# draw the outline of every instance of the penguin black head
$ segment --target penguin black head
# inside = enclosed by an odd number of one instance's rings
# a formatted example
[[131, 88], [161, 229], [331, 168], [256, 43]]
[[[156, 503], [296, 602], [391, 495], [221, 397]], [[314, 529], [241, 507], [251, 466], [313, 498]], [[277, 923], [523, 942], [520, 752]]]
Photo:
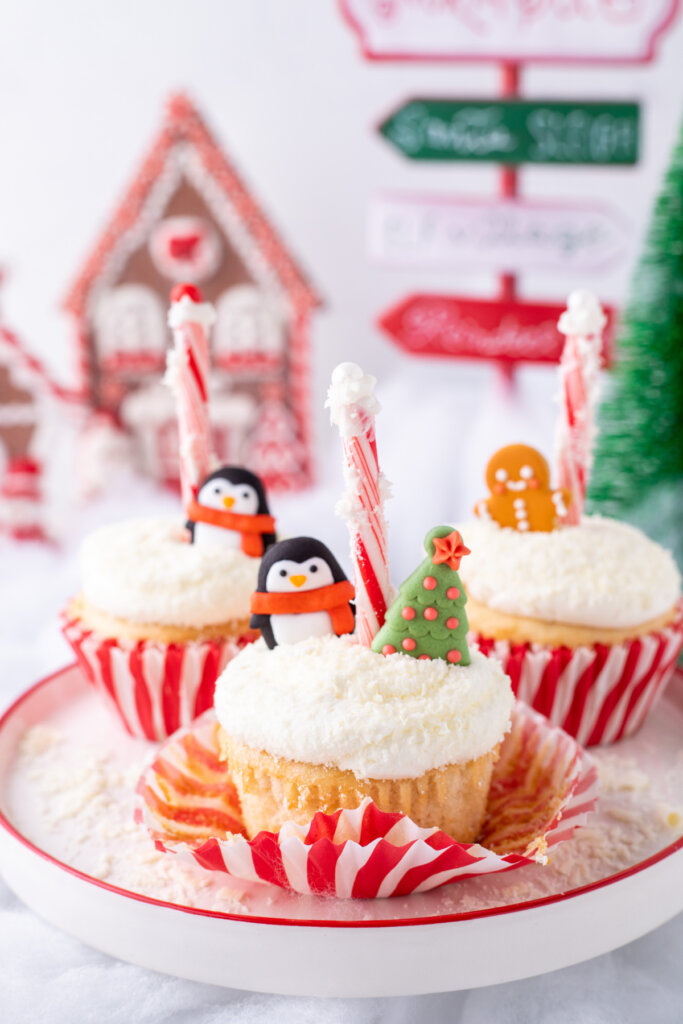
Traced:
[[241, 467], [227, 465], [219, 468], [204, 479], [200, 487], [197, 498], [199, 504], [214, 508], [225, 509], [241, 514], [270, 514], [263, 484], [259, 477], [251, 471]]
[[[335, 584], [347, 583], [350, 592], [343, 595], [335, 607], [346, 607], [341, 620], [332, 617], [332, 626], [338, 634], [353, 631], [354, 614], [352, 601], [353, 591], [341, 567], [326, 545], [316, 539], [308, 537], [298, 537], [282, 541], [272, 546], [263, 557], [259, 568], [257, 592], [252, 599], [253, 614], [250, 621], [251, 628], [260, 629], [267, 646], [272, 649], [283, 639], [276, 641], [271, 617], [276, 612], [263, 602], [267, 595], [274, 594], [286, 600], [288, 595], [292, 598], [329, 587]], [[288, 630], [297, 638], [299, 628], [294, 623]], [[315, 610], [315, 600], [312, 593], [313, 603], [305, 610]], [[279, 607], [279, 611], [287, 612], [284, 608]], [[299, 626], [305, 630], [303, 621]]]
[[[256, 474], [243, 467], [226, 465], [213, 472], [202, 481], [197, 497], [197, 503], [205, 507], [241, 515], [269, 515], [270, 512], [263, 483]], [[275, 533], [263, 534], [264, 551], [275, 542]], [[187, 524], [194, 541], [194, 524], [191, 519]]]
[[262, 592], [301, 592], [340, 582], [347, 578], [337, 560], [326, 546], [319, 540], [309, 537], [297, 537], [281, 541], [273, 545], [264, 556], [259, 567], [258, 582], [258, 590]]

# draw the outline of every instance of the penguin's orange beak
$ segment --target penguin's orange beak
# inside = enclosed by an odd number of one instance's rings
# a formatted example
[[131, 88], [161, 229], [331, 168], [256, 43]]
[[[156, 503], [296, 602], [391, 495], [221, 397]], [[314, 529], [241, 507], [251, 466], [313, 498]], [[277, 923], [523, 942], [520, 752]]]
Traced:
[[294, 575], [289, 577], [290, 581], [294, 586], [298, 588], [302, 586], [306, 581], [307, 577], [304, 575]]
[[228, 509], [232, 508], [236, 500], [232, 497], [226, 496], [222, 499], [225, 507]]

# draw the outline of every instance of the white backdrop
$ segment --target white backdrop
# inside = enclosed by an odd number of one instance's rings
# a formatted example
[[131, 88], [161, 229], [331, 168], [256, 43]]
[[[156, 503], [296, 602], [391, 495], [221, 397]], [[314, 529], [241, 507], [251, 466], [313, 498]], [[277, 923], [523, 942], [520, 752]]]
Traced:
[[[5, 318], [66, 382], [70, 380], [69, 330], [57, 306], [159, 125], [163, 100], [171, 89], [187, 88], [324, 296], [327, 305], [314, 324], [314, 355], [322, 488], [312, 498], [280, 504], [282, 529], [317, 533], [343, 553], [344, 527], [331, 516], [332, 501], [341, 484], [339, 447], [322, 411], [324, 390], [335, 362], [354, 358], [379, 377], [384, 412], [378, 426], [383, 465], [395, 484], [395, 498], [389, 509], [395, 580], [414, 567], [422, 534], [439, 520], [461, 516], [481, 492], [484, 459], [506, 440], [527, 440], [551, 454], [553, 372], [541, 369], [520, 372], [516, 395], [505, 394], [493, 368], [458, 363], [424, 362], [403, 356], [371, 325], [376, 315], [413, 289], [492, 293], [492, 276], [378, 269], [367, 263], [364, 220], [370, 194], [381, 189], [487, 195], [497, 188], [494, 168], [408, 163], [372, 131], [380, 119], [411, 95], [495, 96], [499, 74], [493, 66], [380, 64], [365, 63], [333, 0], [121, 0], [107, 4], [80, 0], [0, 4], [0, 261], [9, 273], [1, 295]], [[490, 990], [414, 1000], [336, 1003], [237, 995], [156, 976], [109, 960], [50, 930], [26, 911], [0, 886], [0, 979], [10, 1021], [121, 1020], [207, 1022], [222, 1020], [345, 1021], [473, 1020], [640, 1021], [646, 1016], [673, 1022], [679, 1012], [681, 919], [625, 950], [559, 974]], [[641, 99], [644, 107], [643, 160], [635, 169], [538, 168], [521, 171], [521, 190], [526, 196], [605, 200], [622, 208], [632, 227], [632, 245], [615, 269], [588, 281], [564, 280], [554, 273], [523, 276], [522, 295], [559, 300], [576, 285], [592, 286], [605, 301], [621, 301], [654, 190], [668, 159], [680, 115], [683, 19], [663, 39], [654, 65], [621, 68], [533, 67], [523, 74], [522, 90], [531, 96]], [[3, 651], [0, 703], [4, 704], [47, 669], [68, 660], [55, 626], [57, 608], [77, 583], [77, 569], [67, 556], [29, 549], [0, 553], [7, 586], [0, 593], [0, 641]], [[158, 502], [143, 486], [135, 496], [108, 505], [117, 515]], [[93, 507], [82, 514], [77, 534], [104, 512]]]
[[[164, 98], [172, 89], [187, 88], [326, 299], [314, 327], [316, 399], [323, 462], [331, 439], [323, 422], [321, 398], [332, 367], [339, 359], [355, 358], [384, 380], [399, 378], [385, 402], [387, 430], [399, 415], [406, 426], [396, 458], [385, 447], [385, 460], [400, 497], [405, 487], [426, 489], [434, 477], [434, 459], [416, 458], [409, 474], [398, 463], [404, 441], [411, 452], [427, 452], [433, 429], [461, 439], [471, 429], [486, 436], [464, 464], [462, 447], [447, 456], [459, 479], [442, 494], [448, 506], [434, 509], [435, 517], [460, 513], [476, 494], [487, 449], [504, 439], [509, 417], [482, 424], [482, 413], [491, 408], [494, 370], [454, 362], [425, 363], [403, 355], [372, 325], [376, 315], [413, 289], [492, 293], [492, 275], [384, 269], [370, 265], [364, 245], [368, 197], [381, 189], [487, 195], [496, 191], [496, 170], [491, 166], [417, 164], [403, 159], [372, 128], [403, 100], [413, 95], [496, 95], [499, 71], [490, 64], [422, 65], [366, 62], [333, 0], [205, 0], [191, 5], [180, 0], [118, 0], [115, 6], [68, 0], [58, 4], [29, 2], [0, 7], [0, 129], [3, 141], [0, 169], [0, 261], [9, 271], [2, 297], [6, 318], [66, 381], [73, 367], [68, 325], [58, 306], [98, 232], [130, 178], [159, 123]], [[522, 91], [531, 96], [641, 99], [644, 107], [643, 159], [636, 168], [528, 168], [520, 174], [523, 195], [606, 200], [622, 209], [632, 227], [632, 244], [621, 263], [588, 281], [564, 280], [556, 273], [524, 275], [519, 288], [528, 297], [561, 299], [572, 286], [589, 285], [607, 302], [621, 300], [654, 190], [667, 161], [681, 107], [680, 62], [683, 51], [682, 19], [662, 39], [655, 64], [629, 67], [531, 66], [523, 73]], [[519, 375], [534, 390], [532, 435], [524, 438], [549, 449], [553, 383], [545, 370]], [[428, 434], [424, 430], [425, 407], [406, 416], [406, 403], [429, 401]]]
[[[480, 491], [485, 458], [505, 440], [526, 440], [551, 453], [553, 372], [534, 368], [519, 374], [519, 395], [500, 401], [494, 369], [460, 362], [426, 362], [401, 354], [372, 324], [377, 315], [412, 290], [493, 294], [493, 275], [385, 269], [370, 265], [364, 244], [368, 197], [386, 187], [421, 193], [493, 195], [497, 172], [491, 165], [432, 165], [405, 160], [373, 130], [381, 119], [411, 95], [485, 96], [497, 93], [499, 73], [494, 64], [367, 63], [334, 0], [199, 0], [122, 0], [106, 5], [77, 0], [28, 2], [0, 7], [0, 128], [3, 144], [0, 165], [0, 261], [9, 273], [1, 295], [6, 318], [66, 381], [73, 366], [67, 321], [57, 308], [103, 223], [122, 193], [158, 126], [164, 98], [174, 88], [188, 89], [323, 295], [327, 306], [314, 323], [315, 396], [322, 477], [338, 478], [338, 454], [321, 407], [331, 368], [342, 359], [353, 358], [380, 377], [385, 413], [380, 428], [384, 466], [393, 481], [404, 535], [441, 518], [464, 514]], [[668, 159], [680, 114], [683, 19], [661, 39], [655, 64], [623, 67], [531, 66], [522, 75], [522, 91], [532, 97], [641, 99], [643, 106], [642, 161], [634, 168], [531, 168], [520, 171], [522, 195], [604, 201], [621, 209], [631, 227], [631, 244], [620, 263], [588, 280], [563, 279], [559, 273], [524, 274], [519, 291], [530, 298], [562, 299], [572, 287], [588, 285], [606, 301], [621, 301], [653, 194]], [[415, 509], [414, 493], [431, 494], [430, 511]]]

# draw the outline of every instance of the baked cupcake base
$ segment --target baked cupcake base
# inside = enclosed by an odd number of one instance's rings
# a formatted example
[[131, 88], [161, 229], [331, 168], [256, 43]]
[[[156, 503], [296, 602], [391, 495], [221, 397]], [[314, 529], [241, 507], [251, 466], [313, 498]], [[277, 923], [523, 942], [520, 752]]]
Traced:
[[617, 628], [595, 627], [558, 622], [550, 622], [500, 611], [484, 604], [469, 595], [467, 609], [471, 628], [476, 634], [516, 643], [529, 643], [571, 648], [591, 646], [598, 644], [611, 646], [659, 632], [672, 624], [677, 616], [677, 607], [672, 607], [669, 611], [636, 626]]
[[258, 633], [248, 629], [248, 623], [233, 622], [203, 630], [162, 625], [129, 623], [100, 612], [79, 598], [72, 600], [62, 616], [62, 632], [70, 645], [86, 678], [98, 692], [129, 734], [136, 737], [157, 741], [164, 739], [212, 706], [216, 680], [230, 660], [257, 637]]
[[641, 728], [672, 676], [683, 645], [683, 602], [676, 607], [670, 622], [662, 627], [613, 643], [598, 642], [569, 645], [566, 637], [563, 645], [534, 642], [522, 642], [484, 634], [477, 628], [480, 624], [475, 614], [471, 637], [484, 655], [497, 658], [510, 678], [515, 695], [586, 746], [612, 743], [634, 734]]
[[248, 837], [252, 838], [262, 831], [277, 832], [287, 820], [303, 825], [308, 823], [319, 810], [328, 815], [340, 809], [354, 809], [368, 796], [381, 811], [403, 813], [421, 827], [437, 827], [459, 842], [470, 843], [477, 839], [484, 819], [492, 771], [498, 753], [497, 748], [470, 762], [433, 769], [414, 779], [360, 779], [351, 771], [281, 758], [254, 749], [234, 739], [221, 728], [219, 741], [222, 755], [227, 761], [240, 799], [243, 820]]
[[253, 883], [264, 882], [301, 893], [351, 898], [387, 897], [425, 891], [464, 879], [546, 862], [555, 844], [566, 841], [591, 811], [597, 796], [597, 772], [589, 756], [570, 738], [520, 701], [511, 712], [511, 730], [500, 744], [500, 755], [493, 768], [486, 818], [477, 845], [461, 844], [438, 831], [421, 829], [402, 814], [381, 812], [367, 797], [354, 809], [327, 815], [318, 812], [305, 824], [286, 823], [277, 835], [264, 831], [248, 841], [243, 834], [241, 813], [228, 764], [220, 759], [220, 726], [211, 710], [164, 743], [141, 776], [136, 791], [136, 820], [145, 825], [156, 847], [193, 866]]

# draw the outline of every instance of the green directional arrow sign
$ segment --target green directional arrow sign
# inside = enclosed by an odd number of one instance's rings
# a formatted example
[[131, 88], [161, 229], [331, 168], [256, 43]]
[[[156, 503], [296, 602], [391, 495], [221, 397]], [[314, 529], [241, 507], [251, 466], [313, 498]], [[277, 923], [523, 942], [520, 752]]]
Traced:
[[407, 103], [381, 124], [379, 130], [406, 157], [416, 160], [471, 161], [491, 161], [510, 164], [534, 163], [553, 164], [632, 165], [638, 161], [640, 109], [637, 103], [504, 100], [480, 101], [428, 99], [416, 99]]

